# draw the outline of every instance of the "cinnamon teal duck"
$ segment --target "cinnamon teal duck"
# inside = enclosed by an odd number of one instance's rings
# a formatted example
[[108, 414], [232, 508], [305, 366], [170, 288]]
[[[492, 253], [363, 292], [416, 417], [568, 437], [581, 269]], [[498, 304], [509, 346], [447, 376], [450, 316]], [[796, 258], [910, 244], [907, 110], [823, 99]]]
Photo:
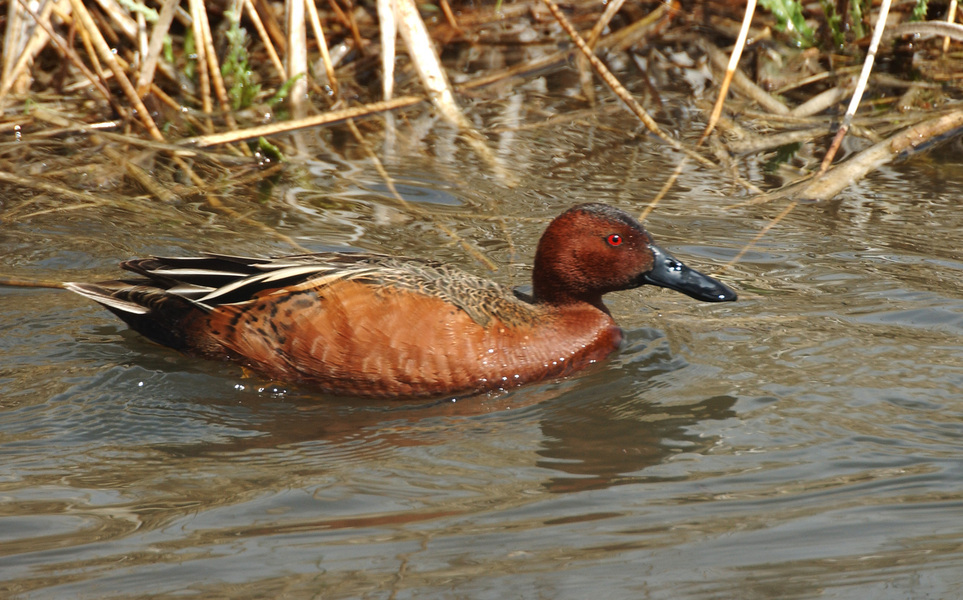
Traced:
[[619, 347], [623, 335], [601, 299], [604, 294], [649, 285], [662, 286], [706, 302], [733, 301], [737, 294], [722, 283], [688, 267], [655, 244], [642, 225], [625, 212], [603, 204], [581, 204], [554, 218], [539, 241], [534, 262], [531, 297], [439, 262], [374, 254], [331, 252], [267, 258], [250, 258], [213, 254], [198, 257], [134, 259], [120, 265], [140, 277], [96, 283], [67, 283], [64, 287], [103, 305], [146, 338], [191, 355], [234, 360], [279, 381], [309, 384], [331, 394], [391, 398], [461, 396], [502, 389], [566, 375], [605, 358]]

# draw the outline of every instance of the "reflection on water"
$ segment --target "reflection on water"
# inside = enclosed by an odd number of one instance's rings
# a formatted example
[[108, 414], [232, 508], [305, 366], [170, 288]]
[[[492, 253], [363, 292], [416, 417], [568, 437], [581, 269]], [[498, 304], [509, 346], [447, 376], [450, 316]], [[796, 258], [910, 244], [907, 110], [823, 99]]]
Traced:
[[651, 403], [617, 398], [598, 396], [593, 394], [575, 405], [563, 404], [550, 411], [543, 420], [542, 433], [546, 438], [537, 465], [557, 470], [568, 476], [553, 476], [545, 486], [551, 491], [569, 492], [651, 481], [644, 472], [646, 468], [660, 463], [668, 457], [681, 452], [703, 452], [712, 446], [713, 441], [688, 432], [689, 428], [699, 420], [735, 418], [736, 414], [731, 409], [736, 399], [729, 397], [713, 397], [691, 406], [660, 407]]
[[[741, 291], [739, 303], [701, 305], [676, 294], [643, 289], [614, 295], [609, 306], [626, 330], [626, 345], [615, 357], [573, 378], [459, 402], [356, 402], [252, 377], [233, 365], [192, 359], [144, 341], [99, 308], [60, 291], [0, 288], [0, 596], [29, 598], [226, 597], [424, 598], [581, 597], [662, 598], [954, 597], [963, 584], [963, 467], [958, 454], [963, 428], [963, 344], [963, 233], [955, 179], [926, 191], [927, 177], [941, 168], [924, 156], [867, 182], [832, 204], [800, 207], [725, 276]], [[423, 142], [397, 139], [396, 155], [385, 160], [407, 197], [500, 266], [491, 278], [524, 285], [537, 237], [549, 218], [575, 202], [605, 200], [639, 211], [674, 164], [664, 148], [646, 140], [624, 140], [632, 121], [609, 112], [587, 146], [584, 126], [517, 131], [501, 139], [502, 154], [515, 147], [523, 183], [511, 190], [497, 184], [449, 132], [427, 129]], [[142, 219], [103, 207], [10, 220], [0, 234], [8, 274], [58, 279], [94, 279], [114, 274], [116, 261], [132, 256], [218, 250], [250, 255], [290, 252], [285, 243], [192, 206], [165, 208], [180, 219]], [[345, 246], [443, 259], [481, 274], [485, 269], [425, 215], [412, 215], [394, 202], [373, 166], [326, 152], [289, 168], [296, 173], [264, 203], [241, 204], [250, 215], [317, 251]], [[780, 207], [727, 208], [718, 174], [691, 168], [649, 222], [662, 244], [709, 272], [735, 254]], [[25, 200], [0, 190], [0, 206], [23, 216]], [[504, 122], [513, 122], [520, 105], [510, 101], [479, 111], [505, 109]]]

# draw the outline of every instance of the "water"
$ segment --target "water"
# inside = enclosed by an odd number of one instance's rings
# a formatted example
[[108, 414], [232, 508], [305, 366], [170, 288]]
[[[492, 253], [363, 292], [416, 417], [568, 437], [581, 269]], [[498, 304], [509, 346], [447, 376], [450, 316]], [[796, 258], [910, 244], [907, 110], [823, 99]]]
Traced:
[[[739, 303], [706, 305], [661, 289], [611, 294], [608, 304], [626, 331], [625, 347], [612, 359], [577, 376], [495, 396], [444, 402], [352, 402], [257, 378], [234, 366], [192, 359], [145, 342], [100, 307], [60, 290], [0, 288], [0, 596], [15, 598], [651, 598], [950, 598], [963, 586], [963, 394], [963, 218], [957, 207], [962, 184], [947, 176], [962, 157], [950, 148], [877, 173], [830, 203], [800, 206], [723, 277], [741, 292]], [[416, 113], [398, 148], [381, 154], [402, 195], [500, 267], [492, 274], [430, 221], [399, 207], [369, 160], [324, 133], [312, 159], [295, 158], [281, 182], [231, 191], [233, 207], [311, 250], [348, 247], [442, 259], [507, 283], [524, 284], [537, 238], [549, 218], [576, 202], [603, 200], [638, 213], [679, 158], [648, 137], [625, 138], [636, 124], [621, 113], [609, 112], [586, 122], [493, 135], [492, 145], [520, 182], [510, 188], [450, 133]], [[292, 252], [284, 240], [195, 204], [160, 207], [142, 215], [107, 205], [24, 216], [64, 202], [7, 189], [0, 191], [4, 274], [60, 280], [93, 280], [117, 276], [116, 262], [134, 256], [216, 250], [245, 254]], [[658, 241], [692, 266], [711, 272], [736, 254], [783, 205], [729, 207], [742, 198], [725, 175], [692, 167], [648, 222]], [[517, 102], [475, 108], [492, 123]]]

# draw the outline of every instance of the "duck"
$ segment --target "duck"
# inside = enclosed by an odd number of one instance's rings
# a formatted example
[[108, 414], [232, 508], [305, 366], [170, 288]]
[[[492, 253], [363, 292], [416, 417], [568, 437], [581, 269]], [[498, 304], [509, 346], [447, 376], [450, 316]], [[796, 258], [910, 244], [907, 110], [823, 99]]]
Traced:
[[326, 394], [367, 398], [463, 397], [509, 390], [522, 385], [566, 376], [605, 359], [620, 347], [624, 335], [603, 301], [604, 294], [649, 285], [670, 289], [704, 302], [735, 301], [737, 293], [716, 279], [686, 266], [657, 244], [641, 224], [625, 211], [600, 202], [573, 206], [551, 221], [536, 245], [530, 295], [436, 261], [359, 252], [327, 252], [258, 258], [209, 253], [192, 257], [156, 257], [127, 260], [119, 266], [137, 277], [94, 283], [67, 282], [64, 287], [105, 307], [146, 338], [191, 356], [236, 362], [274, 380], [293, 385], [308, 385]]

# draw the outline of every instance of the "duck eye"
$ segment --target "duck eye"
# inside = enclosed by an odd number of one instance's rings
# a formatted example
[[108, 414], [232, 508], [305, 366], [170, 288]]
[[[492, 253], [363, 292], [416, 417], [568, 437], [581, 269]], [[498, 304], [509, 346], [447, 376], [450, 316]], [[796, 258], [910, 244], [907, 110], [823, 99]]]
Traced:
[[622, 245], [623, 240], [621, 236], [617, 234], [611, 234], [605, 239], [609, 245], [614, 247]]

